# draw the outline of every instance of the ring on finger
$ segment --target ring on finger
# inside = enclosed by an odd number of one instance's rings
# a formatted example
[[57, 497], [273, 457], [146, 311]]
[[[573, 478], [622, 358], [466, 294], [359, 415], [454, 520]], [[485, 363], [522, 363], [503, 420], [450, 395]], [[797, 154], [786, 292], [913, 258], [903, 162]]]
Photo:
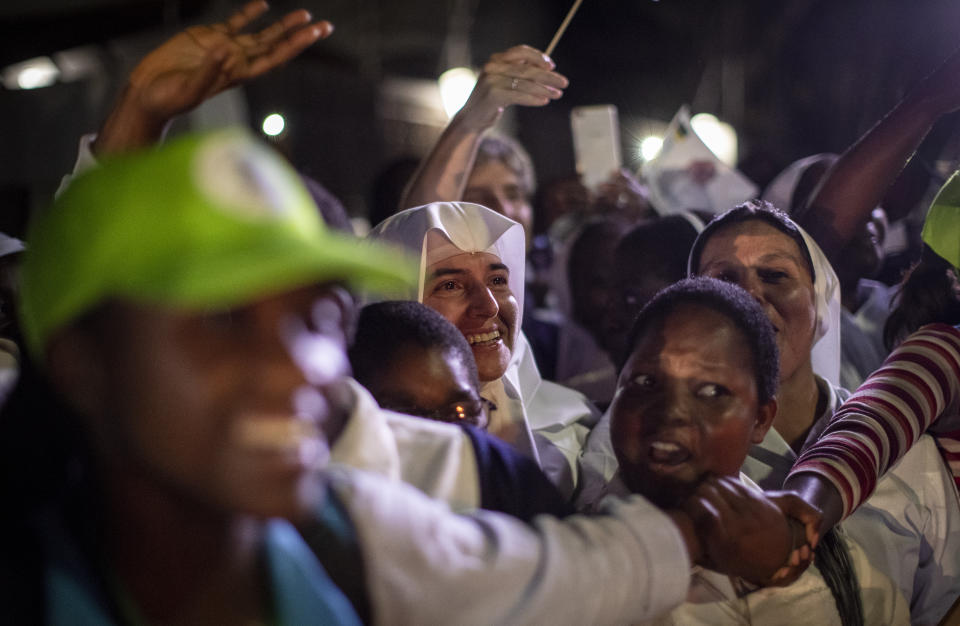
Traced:
[[511, 82], [511, 87], [510, 85], [511, 90], [516, 90], [519, 82], [519, 78], [513, 78]]

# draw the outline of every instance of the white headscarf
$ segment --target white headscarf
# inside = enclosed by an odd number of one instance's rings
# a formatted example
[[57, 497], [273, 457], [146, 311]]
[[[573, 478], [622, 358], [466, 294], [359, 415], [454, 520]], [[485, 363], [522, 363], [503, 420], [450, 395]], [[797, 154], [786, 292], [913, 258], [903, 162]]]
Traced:
[[[816, 325], [811, 355], [812, 370], [835, 387], [840, 387], [841, 345], [840, 341], [841, 317], [840, 283], [836, 274], [826, 256], [819, 246], [807, 232], [793, 221], [789, 220], [798, 230], [801, 235], [812, 263], [814, 274], [814, 289], [816, 312]], [[689, 264], [693, 262], [692, 255], [688, 262], [688, 275], [695, 275], [695, 269]]]
[[[410, 297], [422, 303], [427, 267], [432, 264], [460, 253], [487, 252], [497, 256], [509, 269], [509, 285], [518, 302], [522, 314], [525, 261], [525, 237], [522, 226], [516, 222], [481, 205], [463, 202], [439, 202], [402, 211], [388, 218], [372, 229], [368, 237], [396, 243], [420, 256], [420, 266], [418, 291]], [[445, 246], [437, 240], [429, 247], [427, 234], [431, 232], [439, 234], [452, 246]]]
[[529, 404], [541, 384], [541, 379], [531, 348], [519, 327], [522, 317], [525, 259], [525, 235], [521, 225], [498, 213], [480, 205], [462, 202], [439, 202], [402, 211], [385, 220], [370, 232], [369, 237], [399, 244], [420, 255], [419, 281], [417, 293], [409, 296], [422, 303], [427, 269], [431, 264], [459, 253], [487, 252], [497, 256], [509, 269], [508, 284], [518, 303], [519, 309], [511, 358], [505, 374], [498, 380], [485, 383], [482, 390], [484, 396], [509, 415], [514, 422], [524, 422], [527, 435], [524, 440], [513, 443], [538, 458], [529, 429], [542, 426], [527, 419], [524, 407]]
[[841, 303], [839, 279], [827, 258], [819, 246], [803, 228], [796, 225], [805, 243], [813, 265], [815, 276], [814, 286], [816, 306], [817, 323], [811, 355], [813, 371], [836, 387], [840, 387], [841, 341]]

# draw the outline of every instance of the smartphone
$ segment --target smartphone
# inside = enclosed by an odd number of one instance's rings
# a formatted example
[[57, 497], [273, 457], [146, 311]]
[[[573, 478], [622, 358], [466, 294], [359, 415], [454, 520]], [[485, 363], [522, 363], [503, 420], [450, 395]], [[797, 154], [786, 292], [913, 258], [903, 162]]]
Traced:
[[590, 189], [609, 179], [614, 171], [620, 169], [622, 161], [618, 115], [617, 108], [612, 104], [575, 107], [571, 112], [571, 125], [576, 163], [576, 168], [584, 184]]

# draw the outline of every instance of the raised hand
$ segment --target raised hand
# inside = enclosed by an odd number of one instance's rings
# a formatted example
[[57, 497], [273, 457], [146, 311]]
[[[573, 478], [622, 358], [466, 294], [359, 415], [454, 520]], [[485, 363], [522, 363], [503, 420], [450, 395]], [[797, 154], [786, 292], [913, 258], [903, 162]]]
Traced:
[[401, 202], [401, 209], [439, 201], [461, 201], [484, 132], [493, 127], [508, 105], [543, 106], [561, 96], [568, 83], [567, 79], [554, 71], [554, 62], [540, 51], [526, 45], [519, 45], [492, 55], [486, 64], [468, 100], [451, 121], [408, 185]]
[[[803, 209], [797, 212], [797, 220], [819, 244], [833, 264], [837, 263], [844, 248], [861, 233], [873, 210], [883, 202], [885, 196], [934, 124], [942, 115], [960, 109], [960, 47], [927, 76], [888, 114], [844, 152], [828, 172]], [[891, 222], [906, 216], [906, 212], [889, 214]], [[909, 203], [900, 207], [906, 210], [913, 207]]]
[[518, 45], [505, 51], [493, 54], [485, 65], [474, 89], [459, 115], [485, 127], [492, 126], [499, 118], [505, 108], [512, 105], [542, 106], [561, 97], [568, 83], [566, 78], [553, 70], [555, 66], [552, 60], [540, 51], [528, 45]]
[[319, 39], [329, 36], [334, 27], [327, 21], [312, 23], [310, 13], [303, 9], [292, 12], [258, 32], [241, 32], [269, 8], [265, 0], [253, 0], [224, 22], [187, 28], [153, 50], [139, 63], [130, 75], [127, 88], [100, 133], [95, 147], [98, 154], [135, 148], [157, 141], [169, 121], [175, 116], [193, 109], [205, 100], [228, 88], [261, 75], [291, 60]]

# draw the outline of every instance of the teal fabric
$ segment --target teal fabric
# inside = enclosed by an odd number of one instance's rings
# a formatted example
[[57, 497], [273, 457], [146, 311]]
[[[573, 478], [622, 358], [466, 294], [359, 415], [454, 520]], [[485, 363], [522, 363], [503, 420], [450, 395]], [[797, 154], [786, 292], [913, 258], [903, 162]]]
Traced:
[[46, 577], [47, 597], [47, 607], [46, 622], [52, 626], [98, 626], [116, 623], [109, 614], [104, 604], [95, 594], [90, 585], [61, 566], [57, 565], [49, 569]]
[[363, 555], [357, 534], [344, 506], [338, 499], [335, 491], [330, 489], [322, 507], [318, 512], [316, 520], [299, 528], [302, 537], [327, 571], [336, 586], [346, 597], [363, 623], [373, 623], [372, 609], [366, 585], [366, 573]]
[[[352, 626], [362, 624], [347, 599], [333, 583], [309, 548], [292, 525], [282, 520], [272, 520], [268, 524], [264, 549], [272, 587], [274, 623], [279, 626], [334, 625]], [[91, 570], [78, 559], [76, 552], [66, 542], [53, 540], [51, 546], [55, 552], [45, 578], [46, 592], [46, 622], [52, 626], [104, 626], [136, 621], [137, 617], [128, 615], [125, 621], [118, 619], [102, 593]]]
[[292, 626], [305, 624], [359, 626], [361, 622], [347, 599], [333, 583], [299, 534], [289, 523], [277, 520], [272, 522], [268, 533], [267, 552], [273, 585], [275, 614], [279, 625]]

